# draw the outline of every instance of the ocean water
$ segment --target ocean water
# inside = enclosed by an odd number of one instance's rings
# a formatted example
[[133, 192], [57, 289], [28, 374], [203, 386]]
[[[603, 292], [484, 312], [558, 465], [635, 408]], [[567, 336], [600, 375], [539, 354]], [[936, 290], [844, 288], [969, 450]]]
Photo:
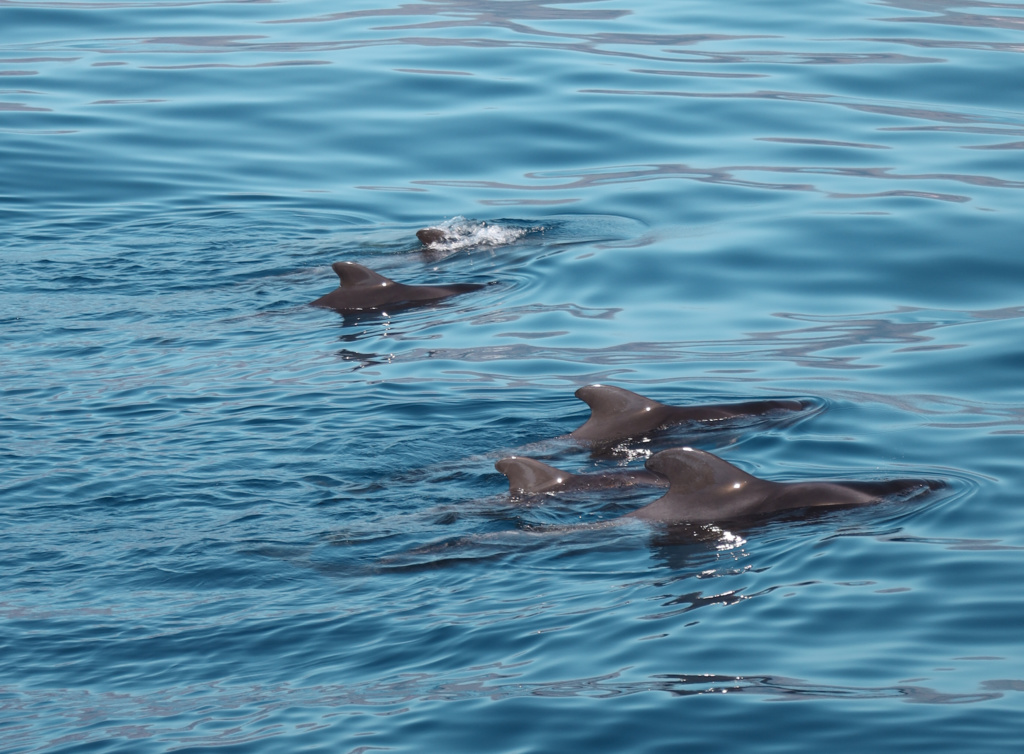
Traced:
[[[251, 2], [2, 0], [0, 14], [0, 744], [2, 752], [404, 752], [1019, 751], [1024, 726], [1024, 3], [929, 0], [716, 3], [705, 0], [388, 0]], [[493, 463], [508, 454], [532, 455], [574, 472], [640, 467], [651, 451], [680, 444], [711, 450], [751, 473], [773, 480], [931, 478], [947, 486], [928, 498], [686, 530], [616, 520], [660, 495], [645, 488], [514, 500]], [[563, 439], [589, 415], [573, 391], [600, 381], [678, 405], [785, 397], [810, 399], [812, 409], [785, 420], [661, 432], [596, 455]], [[337, 286], [331, 263], [355, 260], [403, 283], [495, 282], [477, 292], [403, 312], [346, 316], [306, 305]], [[424, 251], [414, 231], [442, 224], [460, 240]]]

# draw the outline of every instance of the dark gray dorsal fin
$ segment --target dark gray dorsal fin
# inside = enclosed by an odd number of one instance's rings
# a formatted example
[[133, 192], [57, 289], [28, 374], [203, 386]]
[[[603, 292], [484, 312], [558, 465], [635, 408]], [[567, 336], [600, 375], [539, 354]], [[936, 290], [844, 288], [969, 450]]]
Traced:
[[608, 385], [595, 384], [580, 388], [575, 392], [575, 396], [589, 405], [593, 415], [604, 415], [639, 412], [658, 407], [664, 407], [661, 403], [625, 389]]
[[510, 492], [538, 493], [562, 487], [574, 475], [533, 459], [513, 456], [499, 460], [495, 465], [496, 469], [507, 477], [509, 481]]
[[648, 459], [645, 465], [648, 470], [666, 477], [669, 481], [671, 495], [695, 493], [710, 487], [732, 487], [764, 482], [713, 454], [687, 447], [666, 450], [655, 454]]
[[331, 267], [340, 279], [340, 287], [348, 289], [355, 288], [383, 287], [397, 284], [394, 281], [364, 266], [354, 262], [335, 262]]
[[616, 439], [638, 432], [648, 431], [656, 427], [663, 421], [669, 409], [663, 404], [619, 387], [596, 384], [579, 388], [575, 393], [576, 397], [588, 404], [591, 410], [591, 417], [580, 427], [570, 434], [575, 438], [588, 441], [602, 441]]

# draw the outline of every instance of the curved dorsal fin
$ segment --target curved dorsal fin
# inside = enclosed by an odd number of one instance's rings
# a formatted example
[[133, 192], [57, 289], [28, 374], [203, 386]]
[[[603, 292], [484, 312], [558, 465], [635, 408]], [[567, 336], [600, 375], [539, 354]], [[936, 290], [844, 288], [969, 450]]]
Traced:
[[599, 441], [627, 436], [636, 431], [648, 431], [662, 422], [668, 407], [656, 401], [622, 388], [606, 385], [595, 384], [579, 388], [575, 393], [576, 397], [588, 404], [591, 410], [591, 416], [585, 423], [571, 434], [576, 439]]
[[340, 279], [339, 285], [343, 288], [360, 288], [380, 286], [397, 285], [394, 281], [364, 266], [354, 262], [336, 262], [331, 266]]
[[533, 459], [513, 456], [499, 460], [495, 465], [496, 469], [507, 477], [509, 481], [510, 492], [537, 493], [559, 488], [571, 479], [574, 475]]
[[714, 487], [731, 488], [738, 489], [752, 483], [761, 483], [765, 481], [751, 475], [713, 454], [687, 447], [669, 449], [655, 454], [647, 460], [645, 465], [648, 470], [666, 477], [669, 481], [669, 495], [679, 495], [690, 494]]
[[602, 414], [638, 412], [665, 405], [628, 390], [619, 387], [608, 385], [595, 384], [580, 388], [575, 392], [575, 396], [589, 405], [593, 413]]

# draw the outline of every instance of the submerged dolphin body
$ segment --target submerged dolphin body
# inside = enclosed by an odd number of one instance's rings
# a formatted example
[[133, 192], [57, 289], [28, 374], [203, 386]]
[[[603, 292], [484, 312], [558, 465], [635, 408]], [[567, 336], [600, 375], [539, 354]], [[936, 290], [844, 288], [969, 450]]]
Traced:
[[879, 502], [887, 498], [910, 497], [943, 487], [941, 482], [929, 480], [901, 479], [877, 482], [824, 482], [780, 483], [754, 477], [711, 453], [686, 447], [666, 450], [653, 455], [646, 462], [646, 469], [669, 479], [669, 491], [662, 497], [625, 517], [665, 523], [709, 523], [752, 518], [791, 509], [842, 506], [860, 506]]
[[714, 422], [736, 418], [758, 416], [781, 411], [800, 411], [810, 406], [810, 402], [795, 400], [761, 400], [731, 404], [679, 407], [669, 406], [624, 389], [612, 386], [595, 384], [579, 388], [574, 394], [590, 406], [592, 415], [582, 426], [570, 433], [571, 437], [580, 441], [599, 444], [641, 435], [668, 426], [691, 422]]
[[344, 314], [351, 314], [372, 310], [394, 310], [429, 304], [451, 296], [467, 293], [482, 288], [483, 284], [407, 285], [391, 280], [358, 263], [352, 262], [336, 262], [331, 266], [340, 279], [339, 287], [333, 291], [312, 302], [312, 306], [330, 308]]
[[509, 479], [510, 494], [538, 494], [548, 492], [597, 490], [641, 486], [668, 486], [667, 479], [649, 470], [635, 469], [625, 469], [596, 474], [580, 475], [566, 472], [531, 458], [513, 456], [499, 460], [494, 467]]

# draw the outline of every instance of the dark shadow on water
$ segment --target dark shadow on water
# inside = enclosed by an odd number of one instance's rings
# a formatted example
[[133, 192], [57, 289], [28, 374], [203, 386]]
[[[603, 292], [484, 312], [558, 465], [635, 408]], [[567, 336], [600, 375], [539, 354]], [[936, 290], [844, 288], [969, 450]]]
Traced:
[[[412, 362], [428, 359], [449, 359], [471, 364], [489, 364], [489, 371], [465, 369], [453, 373], [484, 380], [521, 383], [529, 377], [495, 370], [495, 364], [511, 361], [553, 361], [613, 368], [590, 381], [609, 382], [648, 363], [748, 362], [752, 360], [781, 361], [799, 366], [843, 371], [880, 368], [878, 360], [888, 353], [950, 350], [969, 347], [970, 341], [940, 342], [939, 333], [950, 328], [976, 323], [1024, 318], [1024, 307], [1011, 307], [989, 310], [934, 310], [903, 307], [890, 311], [836, 315], [818, 315], [795, 312], [777, 312], [772, 316], [798, 326], [747, 333], [733, 340], [635, 341], [602, 348], [565, 347], [546, 343], [544, 338], [530, 337], [531, 341], [453, 349], [445, 348], [414, 348], [395, 354], [394, 360]], [[436, 311], [453, 311], [456, 316], [442, 320], [447, 325], [459, 323], [480, 324], [512, 323], [533, 315], [558, 312], [584, 319], [614, 319], [622, 308], [591, 308], [574, 304], [534, 305], [486, 310], [464, 310], [456, 298]], [[388, 337], [396, 341], [415, 340], [422, 328], [439, 324], [439, 320], [430, 319], [426, 324], [414, 319], [391, 321], [377, 314], [343, 320], [346, 327], [360, 324], [389, 326]], [[350, 343], [380, 334], [375, 330], [340, 335], [342, 341]], [[879, 350], [869, 353], [829, 353], [864, 346], [882, 346]], [[520, 337], [538, 334], [509, 332], [501, 336]]]

